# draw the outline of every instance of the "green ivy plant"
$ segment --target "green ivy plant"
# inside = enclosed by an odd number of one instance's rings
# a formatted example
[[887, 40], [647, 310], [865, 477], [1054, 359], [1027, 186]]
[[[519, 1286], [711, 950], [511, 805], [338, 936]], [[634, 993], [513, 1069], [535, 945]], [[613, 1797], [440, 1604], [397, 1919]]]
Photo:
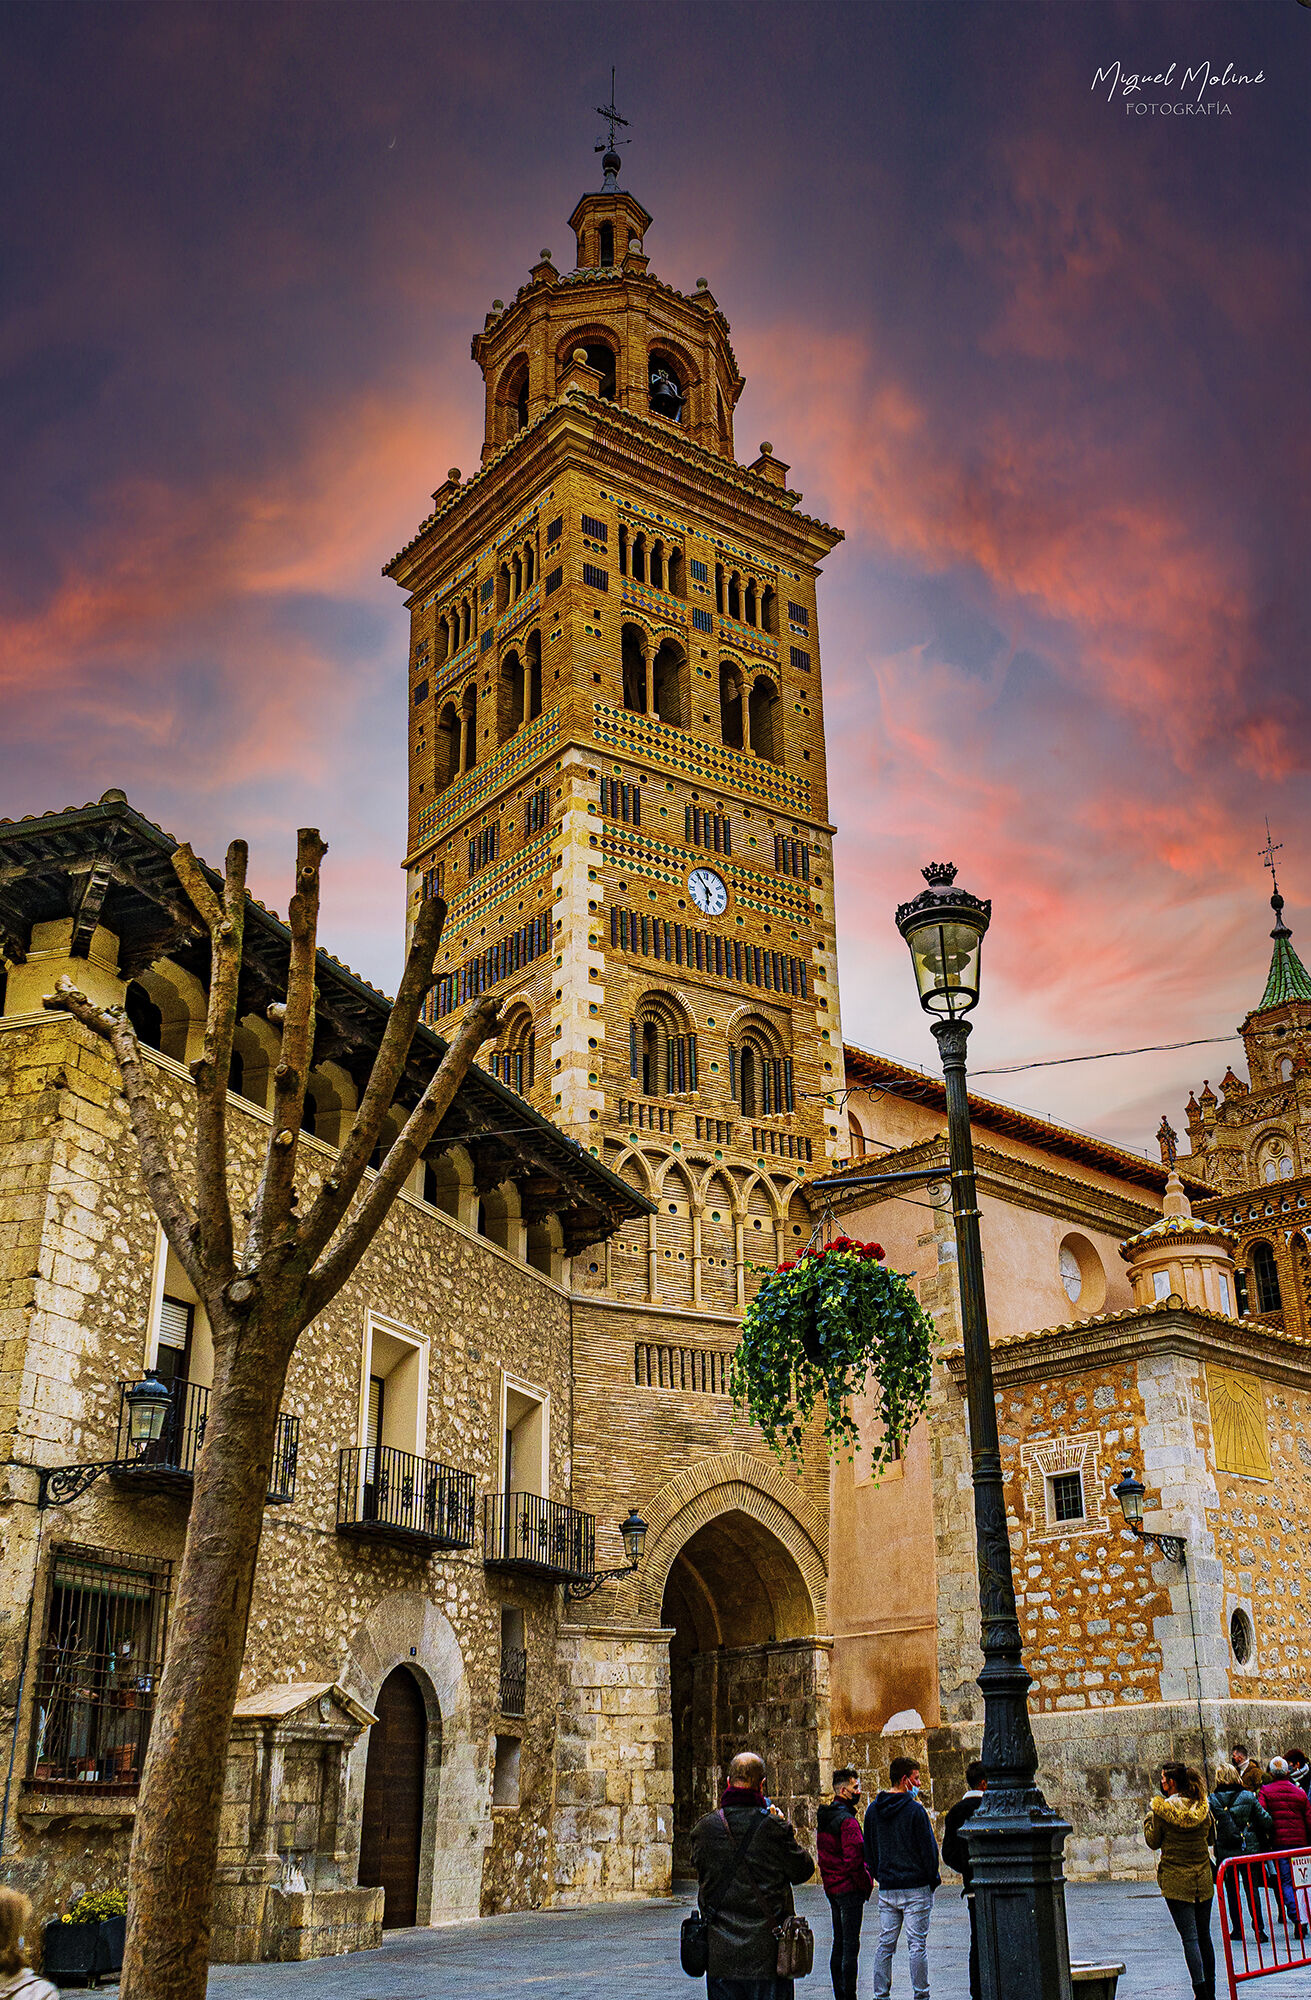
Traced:
[[91, 1923], [127, 1915], [127, 1896], [123, 1890], [104, 1890], [96, 1892], [85, 1892], [62, 1917], [62, 1922], [67, 1924]]
[[861, 1439], [849, 1405], [873, 1371], [882, 1399], [883, 1437], [868, 1441], [875, 1476], [893, 1459], [928, 1403], [935, 1329], [903, 1276], [886, 1268], [882, 1247], [840, 1237], [827, 1246], [808, 1249], [796, 1260], [768, 1273], [746, 1311], [730, 1372], [731, 1394], [776, 1452], [801, 1462], [804, 1426], [821, 1397], [825, 1406], [824, 1429], [831, 1447], [854, 1451]]

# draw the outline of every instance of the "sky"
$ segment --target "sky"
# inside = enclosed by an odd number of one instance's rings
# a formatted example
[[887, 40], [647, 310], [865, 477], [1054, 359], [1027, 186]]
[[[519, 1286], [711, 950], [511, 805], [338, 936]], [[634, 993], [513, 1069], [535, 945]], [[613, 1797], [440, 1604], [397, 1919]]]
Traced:
[[994, 908], [970, 1060], [979, 1089], [1143, 1150], [1189, 1090], [1242, 1056], [1238, 1042], [990, 1076], [1009, 1064], [1231, 1034], [1263, 989], [1272, 921], [1261, 854], [1269, 815], [1295, 939], [1311, 957], [1308, 489], [1311, 483], [1305, 139], [1311, 41], [1307, 1], [916, 0], [498, 4], [9, 3], [0, 20], [0, 812], [15, 818], [125, 789], [135, 806], [213, 859], [237, 833], [251, 841], [254, 892], [285, 909], [298, 824], [319, 824], [328, 842], [321, 941], [388, 991], [400, 974], [405, 824], [407, 614], [380, 566], [412, 536], [448, 466], [478, 466], [483, 393], [468, 347], [493, 297], [511, 297], [544, 245], [572, 265], [566, 216], [592, 186], [612, 63], [630, 135], [621, 179], [655, 216], [645, 244], [655, 274], [684, 290], [708, 277], [747, 380], [735, 423], [740, 458], [770, 439], [810, 512], [845, 529], [819, 586], [845, 1033], [850, 1040], [926, 1067], [936, 1060], [892, 915], [930, 859], [950, 859]]

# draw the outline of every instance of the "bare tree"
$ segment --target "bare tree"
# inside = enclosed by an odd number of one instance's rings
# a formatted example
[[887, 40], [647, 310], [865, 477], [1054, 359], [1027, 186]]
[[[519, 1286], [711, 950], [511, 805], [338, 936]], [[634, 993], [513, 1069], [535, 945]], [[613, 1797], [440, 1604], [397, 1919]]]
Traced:
[[272, 1128], [244, 1239], [238, 1248], [229, 1194], [226, 1099], [237, 1012], [246, 900], [247, 845], [230, 845], [221, 895], [185, 844], [172, 857], [175, 873], [211, 936], [211, 970], [203, 1055], [190, 1066], [196, 1092], [193, 1198], [164, 1141], [136, 1035], [122, 1007], [98, 1008], [65, 977], [44, 1005], [66, 1011], [108, 1041], [118, 1062], [147, 1193], [169, 1242], [203, 1301], [213, 1330], [214, 1371], [204, 1443], [198, 1461], [169, 1645], [143, 1776], [131, 1853], [129, 1918], [122, 1981], [123, 2000], [204, 2000], [226, 1747], [237, 1693], [279, 1411], [289, 1364], [300, 1333], [328, 1304], [359, 1263], [453, 1099], [478, 1049], [497, 1029], [497, 1003], [487, 998], [473, 1005], [370, 1186], [357, 1196], [405, 1068], [424, 998], [430, 989], [446, 907], [438, 898], [422, 902], [403, 976], [349, 1134], [303, 1218], [298, 1214], [297, 1159], [307, 1079], [315, 1036], [316, 935], [323, 842], [313, 828], [298, 834], [297, 880], [289, 908], [290, 960], [285, 1004], [271, 1010], [282, 1021], [281, 1057], [275, 1068]]

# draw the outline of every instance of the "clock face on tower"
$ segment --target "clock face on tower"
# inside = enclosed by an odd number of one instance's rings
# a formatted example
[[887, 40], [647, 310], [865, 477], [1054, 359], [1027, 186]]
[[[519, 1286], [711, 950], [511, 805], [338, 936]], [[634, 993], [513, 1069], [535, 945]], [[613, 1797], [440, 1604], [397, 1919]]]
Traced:
[[688, 879], [688, 891], [698, 910], [707, 915], [718, 916], [727, 908], [728, 894], [725, 884], [718, 874], [708, 868], [698, 868], [693, 870]]

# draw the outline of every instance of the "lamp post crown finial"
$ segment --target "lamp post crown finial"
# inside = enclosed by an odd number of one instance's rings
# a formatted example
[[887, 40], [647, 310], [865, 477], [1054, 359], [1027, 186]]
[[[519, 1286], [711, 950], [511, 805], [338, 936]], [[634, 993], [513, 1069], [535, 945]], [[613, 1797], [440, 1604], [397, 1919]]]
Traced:
[[934, 862], [924, 867], [922, 873], [925, 880], [932, 886], [950, 886], [954, 884], [957, 872], [955, 864]]

